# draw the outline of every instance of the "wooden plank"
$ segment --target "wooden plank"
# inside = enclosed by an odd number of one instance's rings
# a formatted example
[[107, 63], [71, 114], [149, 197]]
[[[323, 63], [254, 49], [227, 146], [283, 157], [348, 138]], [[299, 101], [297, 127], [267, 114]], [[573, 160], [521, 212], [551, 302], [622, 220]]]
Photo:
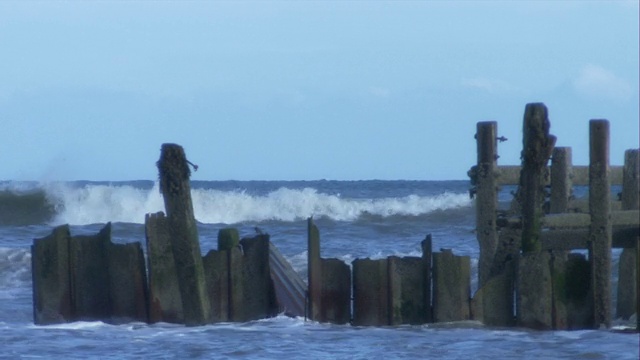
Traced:
[[[518, 185], [520, 176], [521, 169], [521, 165], [499, 165], [497, 168], [497, 185]], [[589, 186], [588, 174], [589, 166], [577, 166], [573, 165], [573, 173], [572, 182], [574, 186]], [[623, 166], [618, 166], [614, 165], [610, 166], [611, 176], [611, 185], [622, 185], [623, 181]], [[549, 182], [545, 182], [545, 186], [549, 184]]]
[[434, 322], [440, 322], [460, 321], [470, 319], [470, 256], [455, 256], [450, 249], [441, 249], [441, 252], [433, 252], [433, 304]]
[[[590, 240], [590, 234], [589, 229], [554, 229], [556, 230], [543, 231], [541, 235], [543, 249], [548, 250], [561, 250], [588, 249]], [[635, 240], [640, 234], [640, 229], [636, 226], [619, 226], [612, 229], [612, 248], [618, 248], [633, 249], [635, 245]]]
[[145, 234], [147, 250], [148, 281], [149, 301], [149, 321], [152, 323], [160, 322], [175, 323], [184, 323], [182, 304], [178, 280], [170, 239], [167, 220], [163, 212], [145, 215]]
[[[542, 225], [546, 228], [576, 228], [589, 227], [591, 224], [591, 215], [587, 213], [566, 213], [562, 214], [549, 214], [542, 219]], [[640, 226], [640, 210], [626, 210], [624, 211], [611, 211], [611, 226]]]
[[611, 326], [611, 259], [612, 229], [610, 199], [610, 193], [611, 185], [609, 163], [609, 122], [605, 120], [591, 120], [589, 124], [590, 134], [589, 198], [591, 220], [590, 227], [590, 260], [592, 264], [592, 273], [594, 304], [594, 327], [599, 328], [602, 324], [607, 328]]
[[351, 268], [341, 260], [333, 258], [326, 259], [322, 258], [321, 263], [322, 267], [321, 308], [319, 321], [328, 322], [338, 324], [345, 324], [351, 322]]
[[497, 146], [497, 122], [481, 122], [477, 124], [477, 131], [476, 135], [477, 143], [477, 153], [478, 155], [475, 178], [476, 192], [476, 232], [480, 250], [478, 270], [479, 272], [479, 282], [482, 286], [488, 279], [491, 266], [496, 249], [498, 240], [497, 225], [497, 200], [496, 165], [497, 154], [496, 150]]
[[293, 269], [289, 263], [283, 256], [274, 244], [270, 241], [269, 248], [269, 262], [271, 274], [274, 284], [275, 292], [279, 310], [289, 316], [305, 317], [305, 301], [307, 286], [299, 275]]
[[308, 314], [310, 319], [318, 321], [320, 318], [322, 304], [321, 303], [322, 279], [322, 267], [320, 255], [320, 236], [319, 231], [312, 218], [310, 217], [307, 222], [308, 224], [308, 298]]
[[[626, 319], [636, 312], [636, 300], [639, 296], [636, 285], [637, 281], [636, 277], [637, 249], [628, 247], [624, 249], [620, 256], [619, 263], [617, 295], [616, 317]], [[622, 197], [621, 202], [624, 210], [639, 209], [639, 196], [640, 158], [638, 149], [633, 149], [625, 151], [625, 163], [623, 173], [623, 182]]]
[[71, 292], [69, 273], [69, 242], [71, 238], [68, 225], [63, 225], [55, 228], [50, 235], [39, 239], [35, 239], [31, 248], [33, 299], [33, 308], [34, 324], [43, 325], [72, 321]]
[[389, 313], [388, 276], [388, 266], [387, 259], [372, 260], [367, 258], [365, 259], [355, 259], [352, 264], [353, 268], [353, 295], [354, 299], [353, 310], [353, 324], [357, 326], [380, 326], [389, 325], [390, 318]]
[[74, 321], [106, 321], [111, 314], [108, 257], [107, 256], [107, 246], [111, 238], [111, 225], [109, 222], [98, 234], [93, 236], [85, 235], [71, 237], [69, 248], [72, 310], [74, 314]]
[[424, 278], [424, 300], [423, 300], [425, 308], [425, 323], [433, 322], [432, 293], [432, 235], [429, 233], [421, 243]]
[[570, 147], [555, 147], [553, 153], [550, 174], [551, 189], [550, 194], [550, 213], [563, 213], [567, 211], [570, 198], [572, 194], [572, 152]]

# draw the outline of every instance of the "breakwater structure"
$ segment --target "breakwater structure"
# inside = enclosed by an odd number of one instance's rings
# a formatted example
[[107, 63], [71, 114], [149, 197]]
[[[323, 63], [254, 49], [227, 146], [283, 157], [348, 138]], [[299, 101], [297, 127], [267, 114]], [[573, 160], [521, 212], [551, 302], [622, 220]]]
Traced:
[[[321, 257], [320, 231], [311, 217], [307, 222], [307, 282], [291, 268], [265, 232], [241, 239], [236, 228], [221, 229], [218, 234], [218, 247], [202, 257], [190, 191], [190, 163], [180, 145], [163, 143], [157, 167], [166, 211], [145, 216], [146, 250], [140, 243], [118, 244], [112, 243], [110, 222], [96, 235], [71, 236], [68, 225], [57, 226], [49, 236], [34, 240], [32, 248], [33, 310], [35, 325], [93, 320], [117, 323], [133, 321], [176, 323], [195, 326], [219, 322], [245, 322], [284, 313], [317, 321], [360, 326], [384, 326], [477, 320], [489, 326], [517, 326], [538, 329], [578, 329], [610, 327], [612, 314], [612, 247], [621, 248], [615, 316], [627, 319], [640, 309], [639, 293], [640, 287], [639, 162], [638, 149], [625, 151], [624, 167], [609, 166], [609, 123], [605, 120], [590, 120], [590, 166], [571, 166], [571, 148], [556, 147], [544, 104], [527, 104], [524, 117], [522, 163], [518, 166], [497, 166], [497, 122], [479, 122], [477, 128], [478, 161], [469, 171], [476, 207], [476, 232], [480, 251], [478, 292], [471, 294], [471, 262], [468, 256], [455, 256], [451, 248], [433, 252], [431, 234], [421, 242], [422, 256], [355, 259], [350, 265], [339, 259]], [[517, 185], [510, 207], [499, 206], [497, 195], [501, 185]], [[589, 186], [587, 202], [573, 199], [572, 186]], [[611, 184], [623, 186], [619, 197], [611, 194]]]

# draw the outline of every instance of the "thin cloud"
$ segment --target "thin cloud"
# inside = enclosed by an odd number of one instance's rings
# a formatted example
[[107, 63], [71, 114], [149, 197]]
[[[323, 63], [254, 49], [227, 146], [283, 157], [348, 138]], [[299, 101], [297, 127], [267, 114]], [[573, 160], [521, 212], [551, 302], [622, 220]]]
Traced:
[[588, 64], [583, 67], [578, 75], [573, 82], [573, 88], [580, 94], [592, 98], [615, 100], [627, 100], [632, 97], [633, 90], [631, 84], [623, 78], [619, 77], [612, 72], [602, 67], [592, 64]]
[[468, 88], [480, 90], [488, 92], [492, 94], [502, 93], [506, 93], [511, 92], [517, 90], [517, 89], [505, 81], [497, 79], [484, 78], [481, 77], [477, 78], [463, 79], [462, 82], [462, 86]]
[[369, 93], [377, 97], [382, 98], [387, 98], [391, 95], [391, 91], [387, 88], [374, 86], [375, 87], [371, 87], [368, 89]]

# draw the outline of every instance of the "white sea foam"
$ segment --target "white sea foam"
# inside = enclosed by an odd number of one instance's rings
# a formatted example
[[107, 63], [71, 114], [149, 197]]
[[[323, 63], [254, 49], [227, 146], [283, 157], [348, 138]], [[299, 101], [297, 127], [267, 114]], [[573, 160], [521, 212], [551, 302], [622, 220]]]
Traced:
[[78, 322], [56, 324], [50, 325], [32, 325], [29, 327], [36, 329], [47, 329], [70, 330], [89, 330], [102, 328], [112, 326], [101, 321], [76, 321]]
[[156, 184], [152, 190], [136, 188], [132, 186], [89, 185], [77, 188], [61, 183], [47, 186], [45, 190], [50, 202], [54, 204], [57, 213], [53, 223], [57, 224], [66, 223], [74, 225], [83, 225], [95, 223], [118, 222], [143, 223], [145, 214], [163, 210], [163, 200]]
[[[29, 250], [16, 248], [0, 248], [0, 289], [14, 289], [18, 287], [25, 286], [31, 282], [31, 254]], [[12, 297], [12, 293], [4, 291], [0, 291], [0, 299], [4, 299]]]
[[[256, 222], [273, 220], [282, 221], [293, 221], [305, 219], [310, 216], [325, 217], [339, 221], [352, 221], [363, 215], [387, 216], [416, 216], [436, 211], [470, 206], [471, 202], [467, 194], [453, 193], [446, 193], [434, 196], [425, 196], [411, 195], [403, 197], [396, 197], [369, 199], [344, 198], [339, 195], [321, 193], [312, 188], [292, 189], [283, 187], [263, 195], [251, 194], [245, 191], [226, 191], [211, 189], [192, 189], [194, 212], [197, 220], [204, 223], [220, 223], [231, 224], [249, 221]], [[58, 211], [53, 224], [67, 223], [74, 225], [83, 225], [95, 223], [116, 222], [143, 223], [145, 214], [164, 210], [163, 200], [157, 184], [151, 189], [142, 189], [126, 185], [89, 185], [82, 187], [73, 187], [63, 184], [58, 184], [46, 187], [47, 195]]]

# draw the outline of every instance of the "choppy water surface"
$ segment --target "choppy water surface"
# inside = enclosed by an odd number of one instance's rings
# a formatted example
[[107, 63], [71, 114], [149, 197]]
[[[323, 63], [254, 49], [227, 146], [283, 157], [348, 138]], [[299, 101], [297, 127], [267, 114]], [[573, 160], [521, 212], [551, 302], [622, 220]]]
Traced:
[[[32, 298], [29, 248], [33, 239], [48, 235], [54, 225], [70, 223], [73, 235], [95, 233], [108, 221], [113, 221], [113, 237], [116, 242], [144, 241], [144, 214], [163, 210], [163, 203], [156, 184], [146, 181], [121, 183], [62, 183], [48, 184], [0, 182], [0, 358], [283, 358], [327, 359], [430, 358], [455, 359], [468, 357], [500, 359], [507, 358], [638, 359], [639, 334], [623, 334], [606, 331], [539, 332], [521, 329], [493, 329], [474, 322], [386, 328], [369, 328], [323, 324], [281, 316], [247, 323], [226, 323], [194, 328], [165, 324], [140, 324], [111, 325], [98, 322], [85, 322], [35, 327], [32, 318]], [[231, 182], [196, 182], [192, 184], [195, 215], [198, 220], [202, 252], [215, 248], [217, 232], [221, 227], [236, 226], [243, 235], [253, 235], [255, 225], [269, 233], [272, 240], [302, 276], [306, 277], [306, 218], [313, 215], [321, 233], [322, 257], [336, 257], [348, 262], [358, 257], [415, 256], [420, 255], [420, 242], [429, 232], [433, 235], [434, 249], [452, 248], [455, 254], [471, 255], [473, 264], [477, 264], [478, 251], [475, 239], [473, 203], [468, 199], [468, 182], [387, 181]]]

